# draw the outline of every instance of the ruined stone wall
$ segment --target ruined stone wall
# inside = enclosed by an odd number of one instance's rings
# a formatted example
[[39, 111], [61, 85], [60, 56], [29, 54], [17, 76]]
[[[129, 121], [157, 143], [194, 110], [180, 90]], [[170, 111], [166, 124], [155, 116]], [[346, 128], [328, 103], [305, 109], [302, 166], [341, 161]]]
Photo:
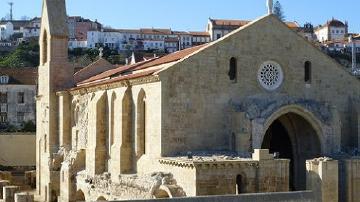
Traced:
[[300, 192], [294, 192], [274, 193], [246, 194], [234, 196], [210, 196], [191, 198], [193, 197], [183, 198], [164, 199], [140, 200], [134, 200], [134, 202], [154, 202], [158, 201], [165, 202], [264, 202], [262, 201], [273, 202], [314, 202], [316, 201], [312, 192], [308, 191], [302, 191]]
[[[317, 119], [321, 121], [324, 138], [330, 152], [337, 152], [340, 148], [340, 136], [342, 146], [351, 146], [357, 135], [352, 133], [348, 126], [352, 124], [349, 115], [349, 99], [356, 103], [360, 103], [360, 82], [349, 74], [338, 64], [315, 48], [278, 21], [269, 17], [261, 20], [212, 44], [207, 48], [160, 73], [160, 78], [162, 82], [162, 107], [162, 139], [163, 155], [172, 155], [182, 151], [201, 150], [222, 150], [230, 148], [229, 141], [232, 132], [229, 113], [232, 107], [245, 112], [250, 119], [265, 119], [281, 107], [293, 104], [300, 106], [306, 111], [315, 115]], [[257, 79], [258, 70], [263, 63], [270, 60], [280, 64], [284, 73], [284, 81], [280, 88], [272, 92], [263, 89]], [[236, 82], [229, 79], [229, 62], [231, 57], [235, 57], [237, 61], [237, 74]], [[311, 82], [304, 82], [305, 73], [304, 66], [306, 61], [311, 61]], [[339, 112], [339, 120], [335, 113]]]
[[346, 193], [342, 193], [344, 197], [345, 196], [344, 200], [348, 202], [354, 202], [359, 200], [360, 198], [360, 159], [347, 159], [349, 160], [344, 160], [342, 163], [344, 167], [344, 175], [340, 176], [345, 178], [343, 180], [345, 183], [341, 185], [343, 186], [343, 191]]
[[36, 166], [36, 137], [34, 133], [0, 133], [0, 166]]

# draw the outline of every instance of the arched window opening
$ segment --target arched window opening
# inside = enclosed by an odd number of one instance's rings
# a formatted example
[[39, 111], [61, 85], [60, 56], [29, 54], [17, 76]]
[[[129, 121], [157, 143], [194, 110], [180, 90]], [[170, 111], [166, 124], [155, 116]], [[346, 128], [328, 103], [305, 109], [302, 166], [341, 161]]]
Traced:
[[237, 73], [237, 62], [236, 58], [232, 57], [230, 60], [229, 66], [229, 70], [228, 75], [230, 80], [232, 81], [236, 81]]
[[85, 201], [85, 197], [84, 193], [80, 190], [79, 190], [76, 192], [75, 201], [80, 202], [81, 201]]
[[105, 92], [99, 99], [96, 104], [96, 146], [95, 151], [96, 149], [95, 164], [96, 162], [95, 170], [96, 174], [102, 174], [102, 173], [107, 171], [107, 162], [108, 158], [107, 151], [108, 145], [107, 147], [108, 142], [107, 135], [106, 136], [107, 132], [108, 119], [107, 114], [108, 106], [107, 95]]
[[146, 98], [145, 91], [142, 89], [139, 94], [138, 96], [137, 105], [137, 136], [136, 140], [137, 144], [137, 151], [136, 149], [137, 158], [140, 158], [146, 152], [145, 145], [145, 140], [146, 134], [145, 136], [146, 130], [146, 104], [145, 100]]
[[100, 201], [98, 202], [104, 201], [108, 201], [105, 199], [106, 198], [102, 196], [100, 197], [95, 201]]
[[[114, 91], [111, 97], [110, 114], [110, 148], [114, 143], [114, 135], [115, 137], [114, 133], [115, 127], [114, 123], [115, 125], [115, 107], [116, 95]], [[110, 151], [110, 149], [108, 150]]]
[[305, 75], [304, 79], [306, 83], [311, 83], [311, 75], [312, 77], [311, 72], [311, 63], [310, 61], [306, 61], [304, 67]]
[[42, 64], [44, 65], [48, 60], [48, 42], [47, 33], [48, 32], [44, 31], [42, 40]]
[[243, 193], [243, 186], [242, 188], [243, 184], [243, 179], [242, 175], [237, 175], [236, 178], [236, 194], [240, 194]]
[[120, 173], [122, 174], [126, 174], [133, 173], [134, 171], [134, 161], [133, 157], [135, 157], [134, 141], [133, 136], [133, 106], [132, 93], [130, 88], [126, 91], [122, 101], [122, 133], [120, 153]]

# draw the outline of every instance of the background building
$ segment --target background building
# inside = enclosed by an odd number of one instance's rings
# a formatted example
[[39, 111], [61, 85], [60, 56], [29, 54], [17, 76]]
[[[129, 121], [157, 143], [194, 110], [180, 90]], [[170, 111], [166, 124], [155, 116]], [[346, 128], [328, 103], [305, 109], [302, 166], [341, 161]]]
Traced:
[[10, 22], [0, 22], [0, 41], [4, 41], [9, 40], [11, 36], [12, 36], [14, 32], [14, 28], [12, 23]]
[[329, 21], [323, 25], [319, 26], [315, 29], [315, 34], [317, 37], [318, 41], [322, 42], [329, 41], [339, 41], [344, 40], [345, 37], [348, 33], [348, 26], [347, 22], [344, 23], [340, 21], [333, 18], [333, 19]]
[[0, 124], [4, 130], [5, 129], [10, 126], [8, 125], [14, 126], [18, 129], [20, 129], [25, 125], [23, 124], [30, 121], [35, 123], [35, 119], [36, 115], [35, 110], [36, 83], [37, 79], [37, 68], [0, 68], [0, 104], [1, 108], [0, 115]]

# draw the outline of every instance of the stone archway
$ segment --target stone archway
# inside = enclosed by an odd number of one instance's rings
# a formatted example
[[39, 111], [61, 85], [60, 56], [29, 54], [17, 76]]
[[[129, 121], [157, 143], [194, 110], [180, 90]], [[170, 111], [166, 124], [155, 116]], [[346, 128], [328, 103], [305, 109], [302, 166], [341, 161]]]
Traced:
[[85, 201], [85, 196], [83, 191], [82, 190], [78, 190], [76, 193], [75, 200], [77, 202], [81, 202]]
[[307, 118], [295, 111], [287, 111], [284, 113], [279, 113], [270, 118], [268, 123], [266, 125], [266, 131], [262, 141], [261, 147], [264, 149], [269, 149], [273, 153], [278, 152], [280, 158], [291, 159], [290, 168], [290, 190], [305, 190], [306, 186], [306, 174], [305, 161], [309, 159], [315, 158], [320, 156], [322, 152], [322, 147], [319, 128], [315, 120], [310, 120], [308, 116]]

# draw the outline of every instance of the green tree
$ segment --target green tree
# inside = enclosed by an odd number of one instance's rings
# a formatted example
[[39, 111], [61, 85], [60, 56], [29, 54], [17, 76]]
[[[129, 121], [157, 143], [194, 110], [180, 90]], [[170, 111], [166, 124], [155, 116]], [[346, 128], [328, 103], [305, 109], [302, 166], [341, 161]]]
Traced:
[[274, 15], [276, 15], [280, 20], [285, 21], [285, 17], [283, 9], [281, 3], [279, 1], [275, 1], [277, 2], [275, 3], [273, 9]]

